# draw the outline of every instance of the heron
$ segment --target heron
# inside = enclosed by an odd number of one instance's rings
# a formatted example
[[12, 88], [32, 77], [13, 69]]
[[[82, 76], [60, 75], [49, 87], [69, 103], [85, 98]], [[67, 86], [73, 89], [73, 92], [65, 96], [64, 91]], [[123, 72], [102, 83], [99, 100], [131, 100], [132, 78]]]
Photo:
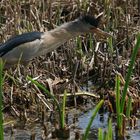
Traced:
[[49, 31], [45, 32], [38, 32], [36, 31], [24, 33], [11, 38], [1, 45], [0, 46], [0, 56], [2, 59], [2, 60], [6, 62], [6, 65], [10, 65], [10, 66], [18, 63], [20, 58], [20, 63], [25, 64], [26, 64], [32, 60], [34, 58], [38, 56], [40, 56], [50, 52], [56, 49], [64, 43], [70, 39], [79, 35], [81, 35], [87, 33], [95, 33], [100, 34], [106, 36], [110, 36], [110, 34], [98, 28], [101, 16], [95, 17], [96, 16], [87, 15], [83, 15], [85, 16], [81, 16], [74, 20], [69, 22], [64, 23], [61, 25]]

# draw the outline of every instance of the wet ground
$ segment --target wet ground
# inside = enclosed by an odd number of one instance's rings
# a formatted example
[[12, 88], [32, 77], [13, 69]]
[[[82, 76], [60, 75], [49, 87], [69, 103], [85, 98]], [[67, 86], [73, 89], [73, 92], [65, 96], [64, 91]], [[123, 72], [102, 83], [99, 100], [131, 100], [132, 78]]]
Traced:
[[[17, 127], [17, 128], [12, 127], [12, 125], [6, 125], [5, 128], [5, 140], [43, 140], [41, 139], [50, 140], [57, 140], [51, 138], [51, 132], [53, 129], [50, 123], [48, 122], [45, 124], [38, 123], [32, 124], [26, 124], [26, 127], [22, 129], [22, 128]], [[71, 110], [67, 116], [67, 122], [68, 124], [71, 128], [70, 132], [70, 136], [69, 140], [75, 140], [75, 138], [78, 134], [79, 136], [83, 134], [85, 129], [92, 114], [93, 110], [91, 109], [86, 112], [80, 112], [78, 109], [78, 111], [75, 109], [71, 109]], [[103, 114], [100, 114], [98, 113], [92, 125], [89, 137], [89, 140], [97, 140], [98, 128], [102, 128], [104, 130], [102, 131], [107, 131], [108, 122], [109, 118], [109, 113], [107, 112]], [[128, 128], [127, 133], [125, 140], [140, 140], [140, 119], [138, 119], [137, 124], [137, 125], [135, 128], [131, 129]], [[115, 124], [113, 122], [113, 130]], [[45, 129], [46, 127], [47, 131], [46, 133]], [[47, 136], [44, 135], [46, 134]], [[31, 126], [32, 125], [34, 126]]]

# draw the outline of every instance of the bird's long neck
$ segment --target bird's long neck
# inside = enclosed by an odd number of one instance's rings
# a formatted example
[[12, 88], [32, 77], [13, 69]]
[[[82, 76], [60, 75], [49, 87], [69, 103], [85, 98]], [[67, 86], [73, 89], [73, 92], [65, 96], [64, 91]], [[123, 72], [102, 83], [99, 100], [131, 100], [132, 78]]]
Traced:
[[70, 23], [66, 23], [62, 25], [61, 26], [54, 29], [45, 33], [44, 34], [42, 38], [44, 38], [43, 45], [44, 47], [40, 50], [44, 52], [42, 53], [47, 53], [52, 51], [56, 49], [61, 45], [67, 41], [68, 40], [80, 34], [81, 33], [75, 32], [73, 32], [74, 28], [76, 29], [75, 25], [74, 27], [74, 22], [68, 22]]
[[65, 23], [58, 27], [48, 32], [52, 33], [50, 34], [53, 36], [58, 39], [60, 39], [64, 41], [76, 36], [80, 34], [77, 30], [78, 27], [77, 26], [75, 23], [77, 22], [73, 21], [71, 22]]

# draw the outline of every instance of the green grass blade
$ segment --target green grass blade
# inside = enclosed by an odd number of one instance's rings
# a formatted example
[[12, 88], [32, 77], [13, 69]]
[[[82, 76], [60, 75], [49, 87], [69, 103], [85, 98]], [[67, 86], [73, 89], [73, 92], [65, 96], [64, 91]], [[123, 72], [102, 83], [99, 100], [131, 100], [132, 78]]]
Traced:
[[112, 127], [112, 121], [113, 120], [109, 119], [108, 128], [108, 140], [113, 140], [113, 136]]
[[103, 132], [101, 128], [99, 128], [98, 131], [98, 140], [103, 140]]
[[108, 140], [108, 136], [106, 131], [104, 132], [104, 136], [103, 140]]
[[83, 0], [82, 2], [83, 10], [86, 11], [87, 11], [87, 8], [88, 4], [87, 6], [88, 2], [87, 0]]
[[113, 53], [113, 41], [112, 37], [109, 37], [107, 40], [109, 48], [109, 53], [110, 51], [112, 55]]
[[104, 101], [102, 99], [97, 105], [95, 108], [95, 110], [94, 110], [89, 122], [84, 135], [82, 140], [87, 140], [90, 129], [93, 121], [97, 113], [102, 105]]
[[121, 113], [123, 113], [124, 109], [125, 102], [125, 98], [127, 93], [127, 90], [131, 76], [133, 69], [133, 68], [135, 61], [138, 50], [140, 47], [140, 34], [138, 34], [137, 41], [137, 42], [134, 48], [131, 58], [129, 66], [127, 75], [126, 76], [126, 80], [123, 91], [121, 103]]
[[62, 130], [65, 126], [65, 110], [66, 102], [67, 92], [65, 91], [64, 93], [62, 107]]
[[127, 106], [126, 113], [126, 117], [129, 118], [130, 116], [132, 104], [132, 99], [133, 98], [129, 97]]
[[80, 54], [82, 56], [83, 55], [82, 46], [82, 39], [79, 37], [77, 37], [76, 40], [77, 46], [77, 50]]
[[89, 37], [89, 45], [90, 49], [94, 50], [93, 49], [93, 43], [92, 38], [92, 34], [90, 32]]
[[119, 129], [121, 128], [120, 117], [121, 116], [120, 113], [120, 79], [119, 75], [116, 75], [116, 86], [115, 84], [116, 90], [116, 106], [117, 120], [117, 125]]
[[57, 107], [59, 115], [60, 123], [59, 121], [61, 129], [62, 127], [62, 121], [61, 108], [59, 103], [55, 96], [51, 93], [42, 85], [36, 81], [31, 78], [32, 77], [27, 76], [27, 79], [33, 83], [34, 84], [41, 89], [47, 94], [49, 94], [47, 95], [51, 97], [49, 98], [52, 98]]
[[2, 114], [3, 105], [2, 101], [3, 101], [2, 89], [3, 81], [3, 75], [2, 77], [3, 73], [3, 63], [1, 59], [0, 60], [0, 140], [4, 140], [4, 136], [3, 123], [3, 112]]

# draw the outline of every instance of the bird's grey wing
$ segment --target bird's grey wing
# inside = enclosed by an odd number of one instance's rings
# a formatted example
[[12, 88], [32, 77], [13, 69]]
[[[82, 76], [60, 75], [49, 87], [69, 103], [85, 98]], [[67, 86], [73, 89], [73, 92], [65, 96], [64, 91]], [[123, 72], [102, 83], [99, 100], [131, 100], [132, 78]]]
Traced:
[[13, 49], [17, 47], [22, 44], [33, 41], [37, 39], [41, 39], [41, 37], [43, 33], [44, 32], [30, 32], [28, 33], [24, 33], [20, 35], [14, 36], [16, 37], [11, 38], [4, 43], [0, 45], [0, 57], [4, 56], [4, 55]]

